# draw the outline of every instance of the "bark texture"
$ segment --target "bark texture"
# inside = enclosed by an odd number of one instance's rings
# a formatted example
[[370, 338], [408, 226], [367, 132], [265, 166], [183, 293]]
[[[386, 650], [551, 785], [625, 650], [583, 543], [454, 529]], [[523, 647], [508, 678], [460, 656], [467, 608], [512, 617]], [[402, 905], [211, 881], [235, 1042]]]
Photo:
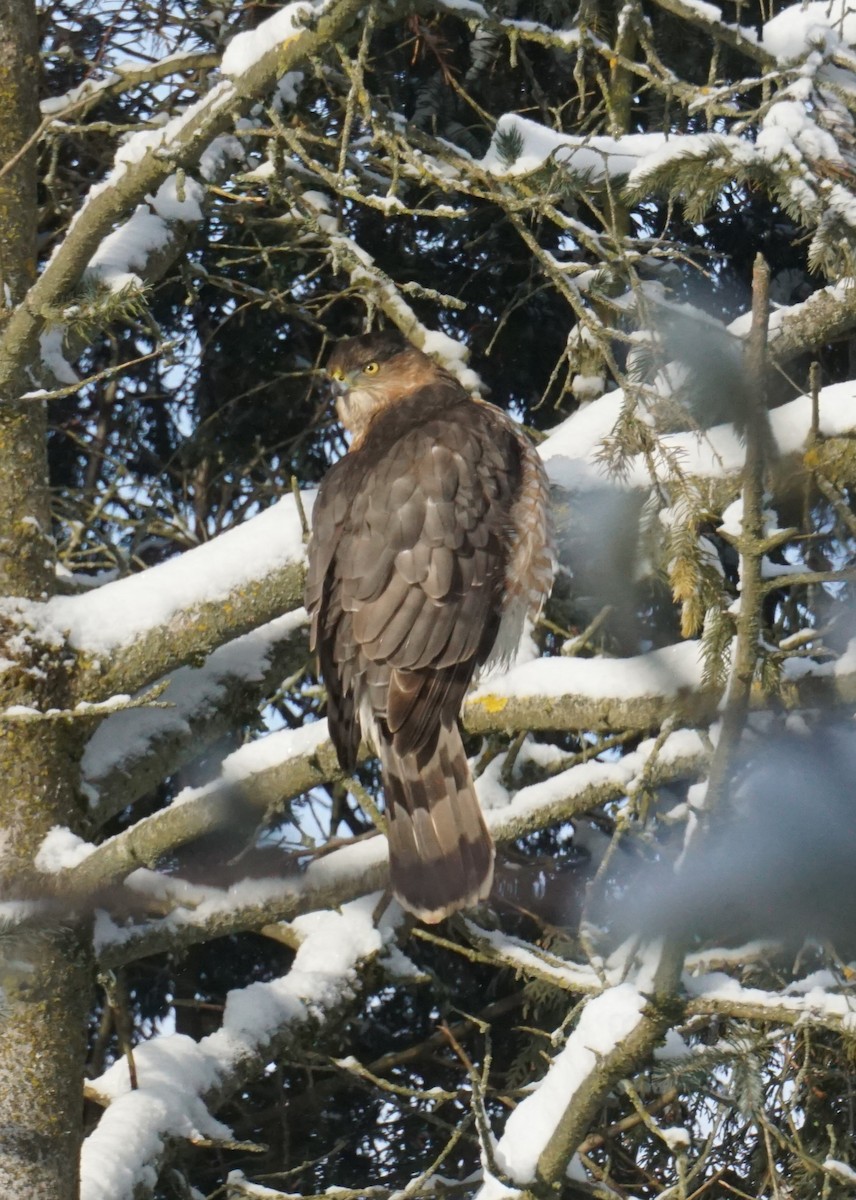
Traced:
[[[36, 255], [36, 163], [34, 149], [21, 153], [39, 120], [37, 82], [40, 71], [35, 11], [29, 0], [0, 0], [0, 167], [5, 168], [0, 176], [0, 334], [34, 278]], [[0, 509], [6, 518], [0, 545], [0, 569], [7, 593], [37, 598], [49, 585], [50, 570], [45, 566], [49, 525], [45, 447], [45, 415], [43, 405], [13, 401], [28, 386], [22, 371], [12, 387], [0, 395]]]
[[[77, 1172], [68, 1168], [78, 1157], [81, 1137], [84, 1022], [88, 999], [83, 944], [74, 928], [53, 926], [34, 936], [2, 940], [4, 1012], [0, 1030], [0, 1195], [35, 1200], [74, 1200], [78, 1193]], [[34, 153], [24, 148], [38, 122], [37, 83], [39, 70], [35, 8], [28, 0], [0, 0], [0, 163], [7, 167], [0, 179], [0, 330], [32, 281], [35, 268], [36, 177]], [[43, 405], [17, 399], [29, 386], [25, 370], [19, 370], [0, 397], [0, 509], [5, 521], [0, 547], [0, 594], [36, 601], [50, 593], [54, 572], [47, 484], [45, 416]], [[6, 721], [0, 728], [0, 864], [6, 895], [13, 886], [18, 895], [39, 842], [54, 824], [74, 825], [73, 746], [70, 738], [46, 721], [25, 725]], [[8, 638], [6, 622], [0, 617], [0, 656], [13, 663], [1, 674], [0, 709], [20, 703], [39, 709], [65, 703], [66, 667], [56, 649], [22, 637]]]

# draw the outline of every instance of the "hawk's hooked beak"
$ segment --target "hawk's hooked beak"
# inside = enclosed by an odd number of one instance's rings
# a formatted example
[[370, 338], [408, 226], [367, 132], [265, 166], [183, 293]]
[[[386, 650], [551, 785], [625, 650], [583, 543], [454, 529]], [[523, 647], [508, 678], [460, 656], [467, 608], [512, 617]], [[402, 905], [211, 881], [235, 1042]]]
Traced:
[[327, 385], [326, 389], [328, 402], [332, 401], [339, 419], [346, 428], [351, 428], [352, 408], [358, 394], [359, 384], [359, 371], [345, 372], [337, 368], [327, 374]]
[[320, 390], [326, 406], [331, 406], [347, 394], [350, 385], [342, 378], [337, 378], [329, 374], [325, 374], [320, 385]]
[[338, 398], [348, 393], [355, 385], [356, 380], [355, 373], [346, 373], [338, 369], [326, 374], [326, 380], [325, 389], [330, 396]]

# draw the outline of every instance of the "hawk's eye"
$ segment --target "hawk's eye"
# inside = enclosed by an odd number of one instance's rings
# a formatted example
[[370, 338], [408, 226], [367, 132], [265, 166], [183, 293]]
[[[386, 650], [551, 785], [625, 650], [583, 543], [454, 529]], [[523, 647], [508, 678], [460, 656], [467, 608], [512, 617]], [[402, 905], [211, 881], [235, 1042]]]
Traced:
[[379, 363], [376, 361], [372, 361], [367, 363], [363, 368], [364, 373], [371, 374], [376, 374], [379, 370]]
[[338, 368], [334, 368], [329, 373], [332, 379], [337, 382], [341, 382], [345, 380], [345, 375], [343, 371]]

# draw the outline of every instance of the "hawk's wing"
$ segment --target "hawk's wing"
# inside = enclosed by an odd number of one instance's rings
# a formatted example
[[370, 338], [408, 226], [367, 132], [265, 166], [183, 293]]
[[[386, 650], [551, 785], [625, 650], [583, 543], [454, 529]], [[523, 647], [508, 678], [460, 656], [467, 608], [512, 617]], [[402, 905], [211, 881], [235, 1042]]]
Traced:
[[366, 703], [374, 720], [386, 725], [397, 753], [433, 753], [440, 725], [453, 725], [474, 670], [487, 658], [499, 627], [506, 570], [514, 534], [510, 513], [521, 473], [521, 449], [515, 432], [503, 413], [465, 397], [450, 404], [447, 390], [424, 388], [378, 416], [359, 449], [351, 452], [324, 479], [314, 511], [306, 600], [312, 619], [312, 638], [328, 688], [331, 735], [346, 769], [353, 766]]

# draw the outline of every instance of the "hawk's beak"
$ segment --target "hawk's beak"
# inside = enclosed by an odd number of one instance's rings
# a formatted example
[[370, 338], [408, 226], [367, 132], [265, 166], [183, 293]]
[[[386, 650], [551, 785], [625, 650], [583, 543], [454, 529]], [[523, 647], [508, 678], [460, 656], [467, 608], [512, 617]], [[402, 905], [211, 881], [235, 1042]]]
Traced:
[[321, 389], [328, 403], [335, 401], [348, 392], [350, 385], [349, 381], [342, 377], [336, 378], [330, 375], [325, 375], [321, 385]]
[[335, 373], [327, 375], [327, 388], [330, 394], [337, 398], [349, 392], [356, 385], [356, 373], [347, 373], [337, 370]]

